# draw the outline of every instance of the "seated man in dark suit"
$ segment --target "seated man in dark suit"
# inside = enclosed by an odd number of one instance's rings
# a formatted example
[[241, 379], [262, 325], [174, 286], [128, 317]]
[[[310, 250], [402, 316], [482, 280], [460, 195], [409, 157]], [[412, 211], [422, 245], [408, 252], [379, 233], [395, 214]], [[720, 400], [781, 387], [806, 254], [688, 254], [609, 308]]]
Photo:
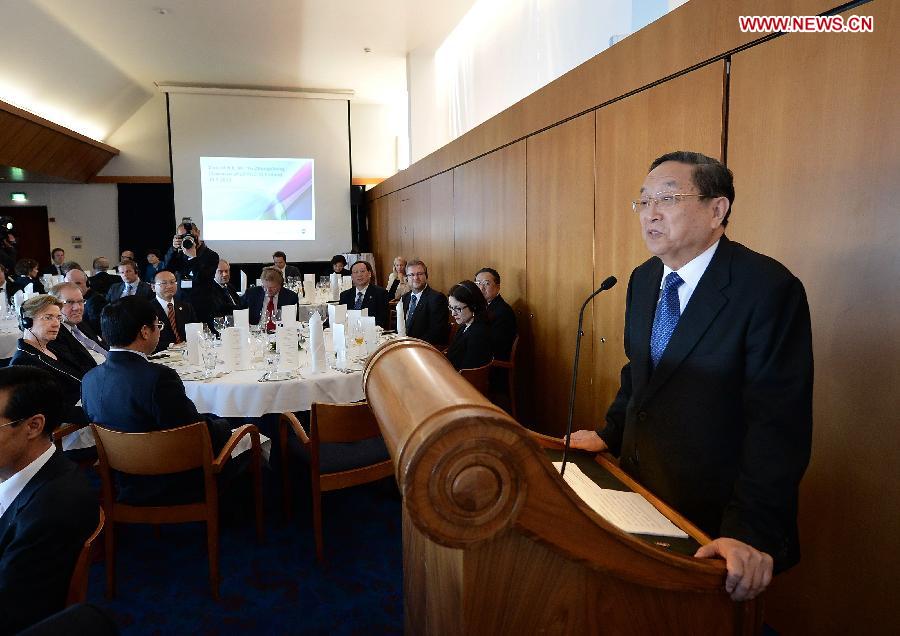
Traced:
[[84, 304], [83, 321], [88, 324], [94, 333], [99, 335], [100, 331], [100, 314], [103, 308], [107, 303], [104, 295], [98, 293], [88, 286], [90, 280], [82, 270], [78, 269], [74, 269], [67, 272], [65, 278], [65, 282], [69, 282], [75, 284], [81, 293], [84, 300]]
[[285, 280], [289, 278], [300, 278], [301, 274], [298, 268], [292, 265], [288, 265], [286, 261], [286, 254], [282, 251], [277, 251], [272, 255], [273, 259], [272, 267], [280, 271]]
[[0, 263], [0, 293], [6, 301], [8, 306], [12, 305], [14, 296], [18, 288], [13, 281], [7, 278], [7, 272], [5, 267]]
[[46, 345], [59, 359], [70, 367], [78, 369], [80, 378], [88, 371], [106, 360], [108, 348], [104, 342], [83, 319], [84, 309], [84, 302], [81, 292], [75, 284], [66, 282], [55, 285], [49, 293], [63, 304], [61, 310], [64, 320], [56, 338]]
[[262, 286], [249, 289], [245, 294], [242, 300], [242, 308], [249, 308], [249, 324], [260, 324], [261, 318], [266, 317], [265, 328], [269, 331], [274, 331], [275, 327], [273, 317], [275, 309], [288, 305], [297, 305], [298, 297], [296, 293], [283, 287], [284, 280], [281, 274], [276, 268], [267, 267], [262, 270], [261, 276]]
[[85, 540], [95, 529], [99, 520], [98, 500], [83, 473], [53, 446], [50, 433], [59, 426], [63, 400], [60, 390], [48, 373], [40, 368], [20, 366], [0, 369], [0, 513], [0, 634], [13, 634], [63, 609], [74, 566]]
[[122, 282], [112, 285], [106, 295], [107, 303], [124, 297], [134, 295], [151, 300], [155, 294], [149, 284], [140, 280], [137, 265], [134, 261], [127, 260], [119, 262], [117, 270]]
[[449, 333], [448, 299], [443, 294], [431, 288], [428, 284], [427, 266], [420, 260], [412, 260], [408, 262], [406, 272], [411, 290], [401, 298], [405, 313], [407, 335], [424, 340], [441, 349], [447, 344]]
[[376, 324], [386, 329], [388, 324], [388, 304], [389, 298], [386, 290], [372, 283], [373, 272], [370, 264], [365, 261], [357, 261], [351, 268], [351, 275], [353, 282], [353, 287], [344, 291], [340, 294], [340, 303], [344, 305], [349, 309], [368, 309], [368, 315], [375, 318]]
[[46, 275], [60, 276], [65, 274], [64, 268], [65, 260], [65, 251], [61, 248], [54, 248], [51, 253], [51, 263], [40, 272]]
[[91, 290], [105, 298], [106, 295], [112, 285], [119, 282], [119, 278], [109, 273], [110, 265], [109, 260], [105, 257], [101, 256], [94, 259], [92, 263], [92, 274], [89, 278], [89, 286]]
[[153, 304], [154, 309], [162, 325], [156, 351], [164, 350], [171, 344], [179, 344], [186, 341], [185, 324], [198, 322], [193, 308], [189, 303], [175, 300], [177, 285], [176, 275], [171, 272], [163, 270], [156, 274], [154, 286], [156, 294]]
[[482, 293], [487, 303], [487, 319], [491, 329], [491, 335], [494, 358], [500, 360], [509, 360], [513, 343], [517, 334], [517, 322], [515, 313], [510, 306], [500, 295], [500, 274], [493, 268], [483, 268], [475, 275], [475, 281]]
[[214, 296], [214, 305], [213, 316], [230, 316], [235, 309], [241, 308], [241, 298], [236, 289], [230, 282], [230, 264], [223, 259], [220, 259], [215, 274], [216, 292]]
[[[104, 427], [130, 433], [151, 432], [179, 427], [205, 420], [209, 428], [214, 454], [222, 448], [230, 436], [230, 428], [224, 420], [206, 418], [198, 413], [194, 403], [186, 396], [184, 385], [175, 370], [149, 361], [146, 357], [156, 350], [162, 325], [151, 302], [139, 297], [128, 297], [110, 304], [104, 309], [101, 319], [103, 335], [111, 347], [107, 362], [88, 372], [82, 381], [82, 404], [91, 421]], [[185, 503], [200, 500], [203, 496], [202, 474], [200, 470], [171, 475], [151, 476], [117, 475], [118, 500], [134, 505], [161, 505]], [[238, 470], [238, 463], [228, 462], [229, 470]]]

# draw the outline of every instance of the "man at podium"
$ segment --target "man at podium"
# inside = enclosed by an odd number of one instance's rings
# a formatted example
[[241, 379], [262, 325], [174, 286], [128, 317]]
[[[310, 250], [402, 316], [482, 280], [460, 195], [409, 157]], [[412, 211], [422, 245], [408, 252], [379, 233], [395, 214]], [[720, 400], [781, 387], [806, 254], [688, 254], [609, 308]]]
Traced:
[[634, 205], [646, 246], [654, 256], [632, 272], [627, 292], [624, 343], [628, 361], [622, 370], [620, 389], [606, 416], [605, 427], [574, 432], [571, 447], [592, 451], [608, 450], [619, 457], [621, 467], [716, 540], [698, 550], [696, 557], [722, 557], [727, 563], [726, 591], [736, 600], [749, 600], [764, 590], [775, 573], [794, 565], [800, 559], [796, 518], [799, 482], [810, 459], [813, 367], [809, 309], [802, 283], [779, 263], [726, 238], [725, 231], [734, 198], [733, 175], [721, 162], [694, 152], [672, 152], [654, 160]]

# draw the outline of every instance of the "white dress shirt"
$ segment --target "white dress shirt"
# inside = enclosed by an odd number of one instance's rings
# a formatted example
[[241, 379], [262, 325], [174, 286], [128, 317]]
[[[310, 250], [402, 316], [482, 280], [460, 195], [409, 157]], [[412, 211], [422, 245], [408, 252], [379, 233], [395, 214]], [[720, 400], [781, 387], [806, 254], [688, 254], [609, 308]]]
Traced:
[[53, 454], [55, 450], [55, 446], [50, 444], [49, 448], [25, 467], [13, 475], [7, 480], [0, 482], [0, 517], [11, 507], [17, 497], [34, 476], [47, 462]]
[[123, 348], [111, 347], [109, 352], [126, 352], [141, 356], [146, 360], [148, 360], [147, 355], [142, 352], [133, 349]]
[[[663, 289], [666, 276], [673, 271], [677, 272], [684, 282], [678, 289], [680, 308], [680, 312], [683, 313], [689, 301], [701, 278], [705, 272], [714, 255], [719, 243], [718, 240], [703, 252], [687, 263], [678, 270], [674, 270], [664, 265], [663, 275], [661, 280], [660, 289]], [[659, 295], [661, 300], [662, 294]]]

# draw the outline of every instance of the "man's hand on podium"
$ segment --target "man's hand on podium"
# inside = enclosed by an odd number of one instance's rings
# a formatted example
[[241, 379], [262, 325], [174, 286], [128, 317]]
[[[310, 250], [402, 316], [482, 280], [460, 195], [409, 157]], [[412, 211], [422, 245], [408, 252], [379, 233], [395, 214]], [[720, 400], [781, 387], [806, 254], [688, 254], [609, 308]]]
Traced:
[[725, 589], [734, 601], [743, 601], [753, 599], [767, 587], [772, 580], [773, 560], [769, 554], [759, 551], [747, 544], [732, 538], [721, 537], [699, 548], [694, 557], [707, 558], [721, 557], [726, 561], [727, 573]]
[[580, 430], [572, 433], [570, 447], [593, 452], [600, 452], [608, 449], [605, 442], [595, 431], [589, 430]]

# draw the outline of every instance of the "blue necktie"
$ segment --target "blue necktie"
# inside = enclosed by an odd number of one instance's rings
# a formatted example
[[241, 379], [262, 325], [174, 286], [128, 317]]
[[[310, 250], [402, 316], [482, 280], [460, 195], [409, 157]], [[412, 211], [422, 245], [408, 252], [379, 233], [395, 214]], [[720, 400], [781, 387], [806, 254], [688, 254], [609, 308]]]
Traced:
[[411, 294], [410, 305], [406, 317], [406, 322], [407, 330], [411, 327], [413, 315], [416, 308], [417, 302], [417, 297]]
[[359, 310], [362, 308], [363, 300], [363, 293], [359, 291], [357, 293], [356, 300], [354, 306], [354, 310]]
[[650, 350], [652, 365], [654, 369], [658, 364], [678, 323], [680, 316], [680, 305], [678, 293], [678, 289], [685, 281], [674, 271], [666, 276], [664, 285], [654, 318], [650, 342]]

